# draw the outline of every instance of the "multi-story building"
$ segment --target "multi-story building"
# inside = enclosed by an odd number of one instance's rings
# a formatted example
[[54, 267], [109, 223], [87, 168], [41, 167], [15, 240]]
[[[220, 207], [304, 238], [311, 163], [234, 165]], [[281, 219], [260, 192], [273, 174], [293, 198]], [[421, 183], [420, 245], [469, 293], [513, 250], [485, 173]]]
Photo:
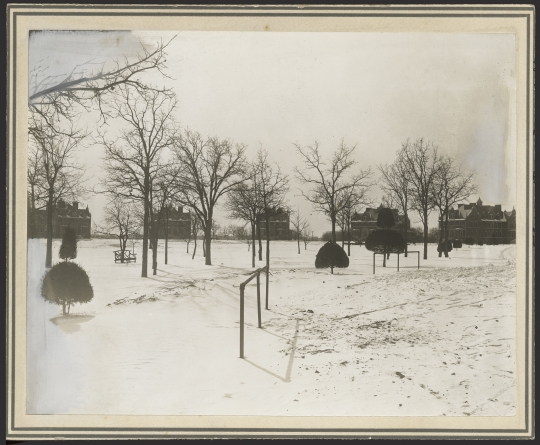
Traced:
[[[377, 208], [366, 208], [365, 212], [361, 214], [357, 213], [354, 214], [351, 219], [351, 235], [354, 240], [358, 242], [364, 242], [369, 234], [373, 231], [379, 229], [377, 226], [377, 220], [380, 210], [384, 208], [382, 204]], [[391, 228], [402, 233], [410, 227], [410, 220], [403, 215], [400, 215], [397, 209], [391, 209], [395, 220], [395, 225]]]
[[[53, 230], [53, 238], [61, 238], [66, 228], [70, 227], [75, 230], [76, 234], [84, 238], [91, 238], [91, 214], [88, 207], [84, 208], [80, 208], [78, 202], [68, 203], [63, 200], [59, 200], [53, 211], [53, 217], [52, 222]], [[28, 233], [29, 237], [38, 238], [47, 238], [47, 213], [46, 209], [41, 209], [33, 211], [29, 208], [28, 215]]]
[[[470, 237], [474, 243], [482, 242], [484, 243], [495, 242], [498, 244], [504, 244], [515, 243], [516, 237], [516, 212], [514, 208], [512, 211], [502, 211], [501, 205], [484, 205], [480, 198], [476, 203], [463, 204], [459, 204], [457, 209], [451, 208], [449, 211], [449, 218], [448, 225], [449, 231], [448, 236], [450, 240], [455, 239], [464, 240]], [[443, 221], [439, 220], [439, 229], [442, 230], [442, 225]]]
[[[161, 219], [161, 224], [162, 226], [167, 223], [168, 230], [167, 231], [167, 237], [170, 239], [187, 239], [190, 237], [191, 229], [191, 216], [189, 212], [184, 212], [182, 205], [177, 208], [170, 206], [162, 210]], [[165, 231], [163, 227], [160, 227], [158, 235], [159, 239], [165, 239]]]
[[[293, 235], [292, 231], [290, 228], [290, 213], [280, 208], [269, 217], [269, 232], [270, 240], [291, 240]], [[261, 235], [263, 239], [266, 239], [266, 222], [264, 219], [261, 223]]]

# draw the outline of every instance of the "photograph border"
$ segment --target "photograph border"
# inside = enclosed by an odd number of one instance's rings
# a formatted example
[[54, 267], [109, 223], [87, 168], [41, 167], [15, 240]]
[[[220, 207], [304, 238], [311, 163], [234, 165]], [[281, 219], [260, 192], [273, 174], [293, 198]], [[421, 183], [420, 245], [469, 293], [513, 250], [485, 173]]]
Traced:
[[[7, 177], [8, 225], [7, 231], [8, 247], [6, 321], [7, 349], [6, 388], [6, 438], [11, 439], [52, 439], [60, 437], [68, 439], [94, 438], [109, 439], [115, 438], [134, 439], [144, 438], [259, 437], [293, 437], [310, 436], [323, 438], [343, 436], [353, 437], [404, 438], [452, 437], [469, 438], [521, 438], [534, 437], [534, 252], [532, 248], [532, 230], [534, 218], [534, 193], [532, 177], [534, 150], [534, 100], [532, 79], [534, 55], [535, 7], [526, 5], [457, 6], [291, 6], [269, 7], [215, 5], [211, 6], [165, 5], [53, 5], [11, 4], [7, 10], [7, 78], [8, 92], [7, 115]], [[27, 372], [16, 360], [17, 337], [15, 327], [16, 313], [15, 298], [22, 299], [25, 295], [17, 294], [16, 267], [26, 260], [26, 252], [16, 251], [16, 241], [23, 229], [16, 223], [26, 208], [17, 202], [16, 179], [17, 174], [16, 153], [17, 131], [22, 131], [17, 116], [17, 60], [28, 52], [27, 48], [21, 49], [17, 42], [17, 22], [20, 17], [88, 17], [155, 17], [176, 15], [183, 17], [299, 17], [340, 18], [370, 17], [377, 18], [395, 17], [406, 18], [471, 18], [526, 19], [527, 36], [522, 51], [526, 51], [526, 65], [525, 106], [526, 112], [525, 157], [525, 171], [522, 179], [518, 176], [518, 182], [524, 182], [525, 196], [524, 264], [525, 282], [525, 363], [522, 383], [525, 387], [523, 428], [501, 429], [460, 428], [457, 424], [461, 419], [456, 418], [456, 428], [436, 428], [422, 427], [400, 428], [384, 427], [380, 428], [328, 427], [297, 428], [285, 426], [281, 428], [266, 427], [197, 427], [163, 426], [159, 427], [103, 426], [54, 427], [21, 425], [16, 422], [17, 392], [15, 382], [18, 374]], [[172, 424], [181, 416], [158, 416], [169, 418]], [[295, 424], [291, 416], [284, 424]], [[67, 29], [78, 29], [73, 25]]]

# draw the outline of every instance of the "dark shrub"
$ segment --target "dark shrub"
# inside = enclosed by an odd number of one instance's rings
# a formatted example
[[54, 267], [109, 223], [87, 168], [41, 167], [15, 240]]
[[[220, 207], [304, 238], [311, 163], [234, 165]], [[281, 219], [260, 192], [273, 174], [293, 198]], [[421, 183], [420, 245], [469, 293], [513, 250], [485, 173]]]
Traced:
[[59, 257], [67, 261], [69, 259], [75, 259], [77, 256], [77, 236], [75, 231], [71, 227], [67, 227], [64, 232], [61, 246], [59, 252]]
[[474, 239], [473, 241], [472, 237], [467, 237], [464, 242], [465, 242], [465, 244], [470, 246], [474, 244]]
[[492, 237], [490, 243], [488, 244], [493, 245], [498, 245], [498, 240], [494, 237]]
[[333, 274], [333, 267], [346, 268], [349, 266], [349, 259], [346, 253], [341, 246], [335, 243], [331, 242], [327, 242], [321, 247], [316, 256], [315, 267], [318, 268], [326, 268], [330, 267]]
[[382, 228], [385, 229], [389, 229], [395, 225], [395, 221], [394, 216], [390, 208], [383, 208], [379, 211], [377, 219], [377, 226]]
[[386, 229], [382, 230], [376, 230], [370, 233], [366, 239], [365, 244], [366, 249], [375, 253], [384, 254], [383, 267], [386, 267], [386, 259], [389, 254], [394, 253], [404, 253], [406, 246], [405, 240], [399, 232]]
[[76, 303], [85, 303], [90, 301], [93, 297], [93, 289], [91, 285], [87, 274], [82, 267], [72, 262], [65, 261], [55, 265], [48, 271], [43, 280], [41, 292], [44, 297], [48, 300], [63, 307], [63, 314], [66, 315], [66, 305], [68, 315], [71, 304]]
[[441, 253], [444, 252], [445, 242], [446, 244], [447, 253], [453, 250], [452, 242], [448, 240], [439, 243], [437, 248], [437, 252]]
[[462, 242], [459, 240], [454, 240], [453, 244], [453, 248], [458, 249], [458, 248], [462, 248]]
[[482, 240], [478, 240], [477, 244], [480, 246], [484, 246], [482, 245], [484, 244]]
[[368, 235], [365, 242], [365, 246], [367, 250], [377, 253], [401, 253], [405, 251], [405, 240], [399, 232], [392, 230], [375, 230]]

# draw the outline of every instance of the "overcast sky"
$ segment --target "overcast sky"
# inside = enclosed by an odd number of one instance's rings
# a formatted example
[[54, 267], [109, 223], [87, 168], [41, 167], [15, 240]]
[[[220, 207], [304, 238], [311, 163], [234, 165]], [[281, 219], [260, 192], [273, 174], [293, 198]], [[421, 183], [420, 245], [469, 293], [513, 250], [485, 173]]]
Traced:
[[[487, 204], [500, 204], [510, 210], [515, 203], [516, 183], [516, 123], [515, 40], [513, 34], [376, 33], [190, 32], [40, 32], [31, 36], [29, 61], [30, 71], [38, 64], [49, 66], [51, 74], [66, 74], [77, 64], [110, 62], [120, 55], [133, 55], [139, 50], [141, 41], [150, 48], [158, 40], [167, 40], [178, 34], [167, 50], [168, 74], [174, 79], [165, 81], [160, 77], [148, 77], [149, 81], [171, 86], [178, 96], [179, 108], [176, 117], [180, 124], [205, 135], [231, 139], [248, 145], [247, 155], [250, 159], [261, 145], [291, 178], [290, 204], [308, 216], [315, 235], [331, 229], [325, 216], [315, 213], [299, 193], [292, 169], [301, 162], [292, 143], [304, 145], [319, 141], [324, 156], [329, 157], [343, 137], [347, 145], [356, 145], [355, 157], [359, 168], [371, 167], [377, 179], [377, 164], [392, 162], [403, 141], [423, 137], [437, 145], [442, 153], [455, 155], [466, 168], [476, 170], [481, 199]], [[90, 145], [80, 155], [80, 161], [87, 166], [90, 183], [96, 183], [101, 174], [103, 147]], [[104, 198], [90, 196], [86, 199], [95, 220], [100, 221]], [[91, 127], [95, 124], [95, 115], [80, 116]], [[376, 185], [370, 195], [377, 200], [383, 195]], [[216, 217], [221, 224], [229, 224], [222, 210]], [[86, 65], [90, 70], [99, 65]]]

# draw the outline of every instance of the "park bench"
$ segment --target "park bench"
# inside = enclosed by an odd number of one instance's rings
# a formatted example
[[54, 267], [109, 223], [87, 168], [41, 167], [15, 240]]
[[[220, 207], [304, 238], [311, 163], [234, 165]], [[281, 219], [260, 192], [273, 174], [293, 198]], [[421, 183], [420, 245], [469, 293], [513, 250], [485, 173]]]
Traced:
[[121, 262], [128, 263], [132, 262], [136, 262], [136, 255], [135, 253], [131, 253], [131, 250], [125, 250], [123, 256], [123, 262], [122, 259], [122, 251], [120, 250], [116, 250], [118, 251], [114, 251], [115, 263]]

